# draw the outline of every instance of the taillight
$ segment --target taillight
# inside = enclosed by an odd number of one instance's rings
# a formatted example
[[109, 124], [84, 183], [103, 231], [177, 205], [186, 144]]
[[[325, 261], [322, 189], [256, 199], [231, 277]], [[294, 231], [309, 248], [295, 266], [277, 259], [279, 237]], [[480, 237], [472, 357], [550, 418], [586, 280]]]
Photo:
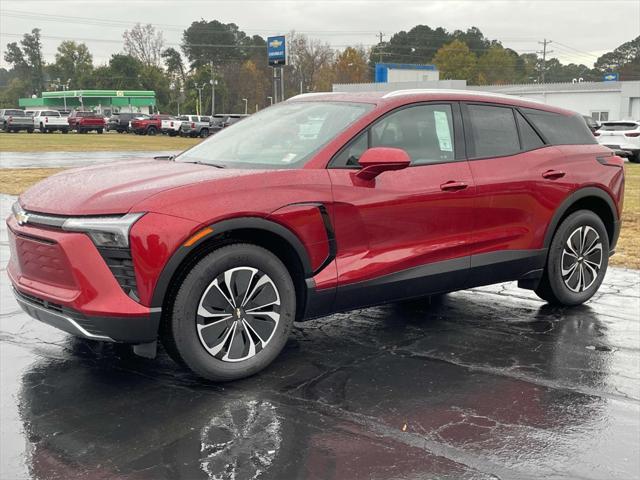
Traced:
[[45, 123], [48, 123], [48, 117], [45, 117]]
[[629, 133], [625, 133], [625, 136], [628, 137], [638, 137], [640, 136], [640, 132], [631, 132]]
[[600, 133], [598, 132], [593, 132], [593, 135], [596, 137], [600, 136]]
[[174, 126], [174, 122], [170, 122], [170, 127], [173, 127]]
[[8, 123], [11, 123], [13, 119], [12, 116], [9, 116], [8, 119]]
[[195, 123], [191, 123], [191, 128], [195, 128]]

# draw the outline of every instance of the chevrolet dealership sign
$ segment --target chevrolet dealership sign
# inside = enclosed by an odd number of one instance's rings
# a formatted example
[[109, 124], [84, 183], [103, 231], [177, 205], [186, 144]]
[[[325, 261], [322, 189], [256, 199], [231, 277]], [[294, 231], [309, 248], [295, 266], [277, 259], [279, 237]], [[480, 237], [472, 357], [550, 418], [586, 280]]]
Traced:
[[286, 43], [285, 36], [276, 36], [272, 37], [267, 37], [267, 44], [268, 62], [270, 66], [282, 66], [286, 65]]

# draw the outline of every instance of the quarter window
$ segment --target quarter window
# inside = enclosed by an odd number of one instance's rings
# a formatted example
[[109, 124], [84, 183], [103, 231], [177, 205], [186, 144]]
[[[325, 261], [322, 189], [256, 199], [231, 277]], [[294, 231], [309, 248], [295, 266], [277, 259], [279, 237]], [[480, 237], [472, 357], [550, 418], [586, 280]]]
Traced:
[[580, 115], [565, 115], [558, 113], [526, 108], [521, 110], [525, 116], [541, 133], [550, 144], [557, 145], [586, 144], [593, 144], [597, 143], [595, 138]]
[[539, 148], [544, 146], [544, 142], [540, 138], [539, 136], [532, 127], [519, 112], [516, 112], [516, 116], [519, 130], [522, 149], [523, 151], [527, 151]]
[[512, 108], [483, 105], [467, 105], [469, 123], [472, 131], [473, 145], [472, 157], [477, 158], [504, 156], [518, 153], [520, 149], [520, 143]]

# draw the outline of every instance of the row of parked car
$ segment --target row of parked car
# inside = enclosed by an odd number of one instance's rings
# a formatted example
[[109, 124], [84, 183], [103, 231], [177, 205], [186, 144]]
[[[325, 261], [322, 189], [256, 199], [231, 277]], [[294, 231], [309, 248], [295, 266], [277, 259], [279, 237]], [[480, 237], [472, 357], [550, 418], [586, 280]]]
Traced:
[[630, 162], [636, 163], [640, 163], [640, 121], [629, 120], [597, 122], [590, 117], [584, 116], [585, 121], [599, 143], [613, 150], [620, 156], [628, 158]]
[[174, 116], [163, 114], [157, 114], [151, 115], [131, 113], [118, 113], [113, 115], [108, 119], [107, 126], [108, 130], [120, 133], [130, 132], [141, 135], [149, 135], [166, 134], [172, 136], [206, 137], [240, 120], [246, 116], [242, 114], [218, 114], [211, 116], [189, 115]]
[[126, 133], [130, 132], [142, 135], [149, 135], [166, 134], [172, 136], [206, 137], [240, 120], [246, 116], [241, 114], [220, 114], [212, 116], [187, 115], [175, 116], [160, 114], [150, 115], [138, 113], [117, 113], [107, 118], [95, 112], [76, 110], [68, 112], [55, 110], [33, 110], [5, 109], [0, 111], [0, 124], [4, 132], [10, 132], [26, 131], [31, 134], [36, 130], [42, 133], [48, 133], [56, 131], [67, 133], [71, 130], [81, 133], [96, 131], [99, 135], [106, 131], [115, 131], [119, 133]]

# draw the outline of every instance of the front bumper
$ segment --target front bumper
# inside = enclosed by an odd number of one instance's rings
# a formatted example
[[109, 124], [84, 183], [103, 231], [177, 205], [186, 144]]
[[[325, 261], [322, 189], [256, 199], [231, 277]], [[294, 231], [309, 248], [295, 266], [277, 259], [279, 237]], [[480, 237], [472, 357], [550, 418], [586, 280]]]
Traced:
[[94, 339], [133, 343], [146, 343], [156, 340], [161, 308], [152, 308], [142, 305], [126, 294], [91, 239], [86, 234], [65, 232], [52, 228], [43, 228], [18, 224], [12, 215], [7, 221], [11, 257], [6, 270], [21, 307], [33, 317], [75, 335]]
[[76, 336], [94, 340], [137, 344], [142, 343], [149, 343], [156, 340], [160, 319], [160, 309], [150, 309], [150, 315], [142, 317], [110, 317], [86, 316], [72, 309], [21, 293], [14, 288], [14, 295], [18, 303], [25, 312], [32, 317], [44, 323]]

